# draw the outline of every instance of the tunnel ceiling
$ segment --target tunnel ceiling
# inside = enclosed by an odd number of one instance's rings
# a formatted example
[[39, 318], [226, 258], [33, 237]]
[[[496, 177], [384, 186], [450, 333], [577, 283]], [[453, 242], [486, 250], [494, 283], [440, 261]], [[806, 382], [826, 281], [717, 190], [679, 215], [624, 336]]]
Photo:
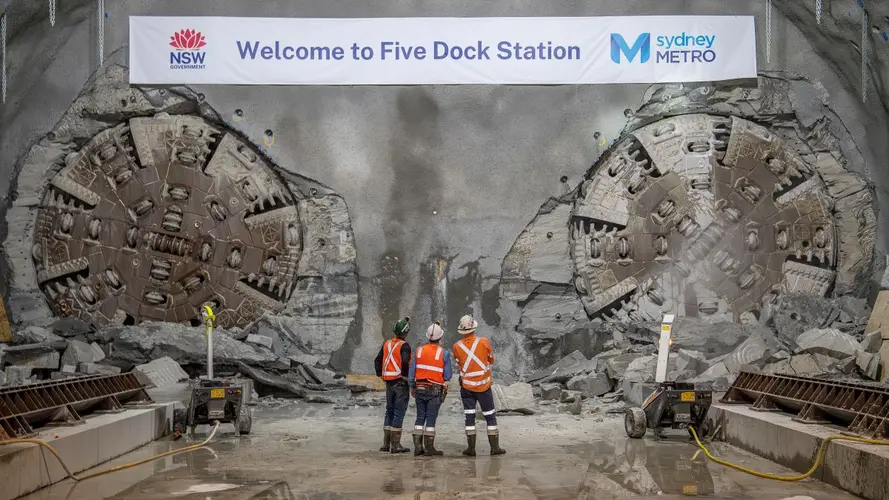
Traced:
[[692, 114], [663, 119], [635, 130], [618, 141], [593, 168], [571, 210], [570, 248], [575, 270], [575, 286], [589, 317], [628, 319], [657, 319], [664, 311], [689, 316], [738, 316], [749, 311], [757, 315], [764, 301], [771, 302], [781, 293], [796, 292], [824, 295], [830, 290], [836, 276], [838, 227], [832, 213], [834, 205], [822, 180], [791, 147], [768, 129], [745, 119], [704, 114]]
[[225, 326], [244, 326], [266, 311], [281, 311], [294, 288], [301, 251], [301, 229], [296, 200], [292, 193], [247, 144], [198, 117], [161, 115], [155, 117], [135, 118], [97, 134], [77, 152], [66, 156], [66, 166], [53, 177], [38, 209], [33, 254], [39, 286], [56, 313], [103, 324], [122, 314], [131, 322], [146, 320], [201, 323], [201, 306], [206, 303], [224, 311], [219, 321]]

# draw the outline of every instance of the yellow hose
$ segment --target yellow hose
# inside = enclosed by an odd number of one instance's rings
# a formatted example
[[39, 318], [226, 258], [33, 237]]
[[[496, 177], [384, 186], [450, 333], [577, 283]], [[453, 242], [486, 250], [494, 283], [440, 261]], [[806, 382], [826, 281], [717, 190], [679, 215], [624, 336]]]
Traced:
[[56, 458], [66, 473], [68, 477], [77, 482], [107, 474], [113, 472], [127, 469], [170, 456], [178, 454], [197, 450], [207, 445], [213, 438], [220, 424], [217, 420], [209, 436], [203, 442], [167, 452], [134, 462], [117, 466], [104, 470], [81, 476], [78, 476], [72, 473], [59, 454], [57, 450], [43, 440], [31, 438], [0, 440], [0, 445], [20, 443], [26, 443], [35, 444], [49, 450]]
[[823, 460], [828, 444], [833, 441], [850, 441], [868, 444], [881, 445], [889, 445], [889, 440], [880, 440], [849, 436], [841, 435], [833, 435], [824, 439], [817, 452], [815, 461], [809, 470], [801, 475], [793, 476], [781, 476], [760, 472], [714, 457], [699, 439], [695, 430], [692, 426], [688, 426], [692, 435], [698, 446], [709, 459], [721, 465], [761, 478], [790, 482], [799, 481], [810, 477], [817, 469]]

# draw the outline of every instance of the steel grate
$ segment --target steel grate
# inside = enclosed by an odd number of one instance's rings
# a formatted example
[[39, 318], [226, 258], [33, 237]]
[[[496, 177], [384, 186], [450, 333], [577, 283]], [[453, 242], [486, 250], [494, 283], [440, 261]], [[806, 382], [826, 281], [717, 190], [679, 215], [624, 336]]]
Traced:
[[47, 425], [55, 424], [70, 425], [82, 422], [81, 415], [92, 412], [115, 412], [123, 410], [125, 404], [152, 402], [144, 387], [132, 373], [109, 375], [96, 375], [18, 386], [7, 387], [0, 389], [0, 439], [27, 437], [34, 434], [34, 429]]
[[782, 411], [797, 414], [793, 420], [804, 423], [832, 423], [845, 426], [848, 432], [870, 438], [885, 439], [889, 436], [889, 387], [875, 384], [860, 384], [785, 375], [770, 375], [747, 372], [741, 372], [720, 402], [731, 404], [752, 404], [753, 408], [762, 411]]

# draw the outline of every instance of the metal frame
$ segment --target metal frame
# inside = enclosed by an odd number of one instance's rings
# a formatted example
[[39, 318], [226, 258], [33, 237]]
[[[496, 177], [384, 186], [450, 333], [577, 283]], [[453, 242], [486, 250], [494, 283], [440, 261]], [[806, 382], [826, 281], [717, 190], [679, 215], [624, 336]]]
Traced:
[[731, 404], [752, 404], [753, 409], [761, 411], [781, 411], [796, 414], [794, 420], [802, 423], [815, 424], [831, 423], [845, 426], [847, 432], [876, 439], [886, 439], [889, 435], [889, 387], [876, 384], [842, 382], [787, 375], [767, 375], [744, 371], [740, 373], [720, 402]]
[[62, 380], [44, 382], [21, 386], [13, 386], [0, 389], [0, 439], [19, 438], [31, 436], [36, 433], [34, 429], [47, 425], [74, 425], [83, 422], [82, 415], [92, 412], [99, 413], [118, 412], [123, 410], [125, 405], [154, 403], [143, 386], [132, 372], [124, 374], [84, 376]]

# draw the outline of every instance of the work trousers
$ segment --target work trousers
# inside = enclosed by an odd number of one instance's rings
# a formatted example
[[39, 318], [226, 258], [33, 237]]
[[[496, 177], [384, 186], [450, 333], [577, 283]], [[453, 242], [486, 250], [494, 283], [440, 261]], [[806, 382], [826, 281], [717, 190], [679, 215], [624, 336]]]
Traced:
[[435, 425], [439, 411], [443, 401], [444, 392], [440, 386], [427, 386], [419, 385], [416, 390], [415, 399], [417, 411], [417, 415], [415, 423], [414, 434], [419, 435], [423, 434], [431, 436], [435, 436]]
[[465, 419], [465, 430], [467, 435], [476, 435], [476, 402], [480, 405], [485, 420], [488, 435], [497, 435], [498, 433], [496, 414], [492, 392], [490, 388], [482, 392], [473, 392], [461, 387], [461, 399], [463, 404]]
[[410, 395], [410, 391], [407, 381], [401, 379], [393, 381], [386, 381], [386, 408], [384, 420], [384, 429], [389, 430], [401, 430], [405, 414], [409, 403]]

